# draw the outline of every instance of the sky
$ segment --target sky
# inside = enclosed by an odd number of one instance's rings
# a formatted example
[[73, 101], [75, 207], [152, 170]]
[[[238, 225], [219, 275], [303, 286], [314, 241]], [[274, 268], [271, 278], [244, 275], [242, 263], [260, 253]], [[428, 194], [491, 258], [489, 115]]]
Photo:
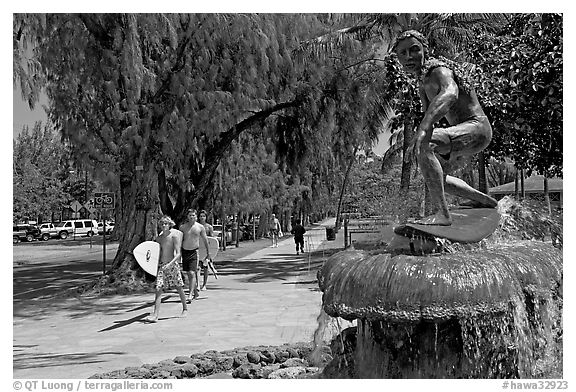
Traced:
[[14, 88], [13, 93], [13, 138], [15, 139], [25, 125], [32, 129], [36, 121], [42, 121], [44, 124], [47, 120], [47, 115], [42, 106], [47, 104], [47, 96], [42, 95], [38, 104], [36, 105], [34, 110], [31, 110], [26, 102], [22, 99], [20, 89], [18, 88]]

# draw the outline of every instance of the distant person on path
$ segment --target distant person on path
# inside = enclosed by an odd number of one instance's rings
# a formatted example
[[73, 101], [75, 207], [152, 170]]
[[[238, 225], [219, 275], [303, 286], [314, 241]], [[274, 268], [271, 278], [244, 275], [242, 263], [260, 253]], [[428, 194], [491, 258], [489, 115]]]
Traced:
[[[469, 75], [463, 67], [457, 63], [446, 59], [439, 60], [429, 57], [427, 40], [419, 31], [409, 30], [400, 34], [392, 48], [405, 72], [415, 75], [418, 79], [418, 87], [424, 115], [405, 157], [409, 159], [415, 155], [434, 204], [439, 207], [439, 212], [416, 222], [420, 224], [449, 226], [453, 223], [444, 192], [471, 200], [472, 206], [493, 208], [497, 206], [497, 200], [471, 187], [462, 180], [447, 174], [465, 166], [469, 157], [485, 149], [490, 143], [492, 136], [492, 128], [479, 102]], [[451, 126], [444, 128], [434, 128], [443, 117]]]
[[280, 223], [275, 214], [273, 213], [271, 217], [271, 224], [270, 222], [271, 231], [272, 243], [272, 247], [278, 247], [278, 240], [281, 229]]
[[156, 280], [155, 305], [153, 314], [144, 320], [155, 323], [158, 319], [163, 289], [176, 288], [180, 297], [183, 306], [181, 317], [187, 316], [187, 310], [186, 297], [183, 289], [184, 285], [180, 271], [179, 263], [181, 256], [180, 247], [181, 249], [182, 232], [172, 228], [175, 224], [173, 220], [167, 216], [160, 218], [161, 234], [154, 240], [160, 244], [160, 250], [159, 265]]
[[300, 220], [295, 220], [295, 224], [292, 228], [291, 232], [294, 236], [294, 240], [296, 245], [296, 254], [299, 255], [300, 250], [303, 254], [304, 252], [304, 235], [306, 232], [305, 228], [301, 225]]
[[[206, 232], [206, 236], [213, 237], [214, 233], [213, 226], [206, 222], [207, 217], [207, 213], [205, 210], [201, 210], [198, 217], [199, 221], [204, 227]], [[206, 290], [209, 272], [209, 262], [207, 259], [202, 261], [202, 268], [203, 282], [200, 288], [200, 292]]]
[[181, 226], [181, 231], [183, 232], [182, 253], [182, 269], [186, 272], [188, 279], [189, 292], [188, 303], [199, 297], [199, 289], [198, 266], [199, 262], [198, 257], [198, 251], [200, 244], [200, 238], [202, 238], [203, 246], [205, 246], [207, 255], [205, 259], [211, 259], [210, 251], [206, 234], [206, 230], [203, 225], [197, 222], [197, 213], [195, 209], [189, 209], [187, 215], [188, 221]]

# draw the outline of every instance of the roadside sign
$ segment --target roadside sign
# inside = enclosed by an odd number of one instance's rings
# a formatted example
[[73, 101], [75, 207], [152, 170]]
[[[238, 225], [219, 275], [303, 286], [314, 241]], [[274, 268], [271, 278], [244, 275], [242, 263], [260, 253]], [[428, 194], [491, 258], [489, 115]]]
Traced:
[[97, 210], [87, 203], [85, 206], [89, 214], [89, 216], [96, 216], [96, 214]]
[[[110, 192], [100, 192], [98, 193], [94, 193], [94, 202], [93, 207], [96, 208], [110, 209], [115, 208], [115, 194]], [[103, 225], [103, 274], [107, 273], [106, 272], [106, 222], [104, 216]]]
[[115, 194], [110, 192], [106, 193], [95, 193], [94, 196], [94, 207], [97, 208], [114, 208], [115, 206]]
[[78, 201], [74, 200], [70, 205], [70, 208], [75, 212], [73, 213], [78, 213], [83, 207]]

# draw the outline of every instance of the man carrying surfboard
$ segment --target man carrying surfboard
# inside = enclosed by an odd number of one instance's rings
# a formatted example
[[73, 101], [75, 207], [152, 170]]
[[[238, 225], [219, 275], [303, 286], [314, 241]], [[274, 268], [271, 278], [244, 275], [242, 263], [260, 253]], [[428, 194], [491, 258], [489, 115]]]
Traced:
[[[213, 237], [214, 233], [213, 226], [206, 222], [207, 217], [207, 213], [205, 210], [201, 210], [198, 217], [199, 219], [199, 223], [203, 225], [205, 229], [207, 237]], [[206, 290], [210, 263], [212, 262], [211, 259], [205, 259], [202, 263], [202, 268], [203, 282], [200, 288], [200, 291]]]
[[158, 268], [156, 279], [155, 305], [153, 314], [144, 320], [155, 323], [158, 319], [161, 302], [161, 295], [164, 289], [175, 287], [180, 297], [183, 307], [181, 317], [187, 316], [187, 310], [186, 297], [183, 289], [184, 285], [180, 271], [179, 262], [181, 255], [182, 232], [172, 228], [175, 224], [170, 217], [165, 216], [160, 219], [159, 223], [162, 231], [155, 241], [160, 244], [160, 252]]
[[200, 244], [200, 237], [206, 249], [206, 256], [204, 260], [211, 259], [207, 236], [204, 226], [197, 221], [197, 213], [195, 209], [188, 209], [187, 220], [179, 229], [183, 232], [182, 253], [182, 269], [186, 272], [188, 279], [189, 292], [188, 303], [199, 297], [199, 287], [198, 266], [199, 262], [198, 255], [198, 251]]
[[[469, 77], [463, 68], [455, 62], [445, 59], [440, 60], [428, 57], [428, 41], [422, 34], [414, 30], [409, 30], [400, 34], [392, 48], [405, 72], [415, 75], [418, 79], [419, 93], [423, 109], [425, 113], [405, 157], [409, 160], [414, 154], [417, 160], [433, 203], [439, 207], [439, 211], [435, 214], [424, 218], [414, 223], [426, 225], [450, 226], [453, 222], [445, 196], [445, 192], [471, 200], [474, 207], [495, 208], [498, 202], [491, 197], [473, 188], [460, 179], [446, 175], [466, 165], [466, 158], [485, 149], [492, 139], [492, 128], [479, 102]], [[435, 124], [444, 117], [451, 126], [444, 128], [434, 128]]]

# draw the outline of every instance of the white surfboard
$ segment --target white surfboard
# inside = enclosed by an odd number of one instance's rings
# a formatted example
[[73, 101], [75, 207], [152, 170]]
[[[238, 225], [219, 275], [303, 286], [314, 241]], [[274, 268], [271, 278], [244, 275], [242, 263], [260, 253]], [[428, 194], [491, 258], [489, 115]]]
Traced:
[[160, 252], [160, 244], [154, 241], [145, 241], [134, 248], [133, 253], [134, 256], [139, 265], [148, 273], [154, 276], [158, 275], [157, 274]]
[[[210, 256], [212, 260], [209, 263], [209, 268], [212, 272], [216, 279], [217, 277], [217, 272], [214, 266], [213, 260], [214, 260], [218, 252], [219, 248], [219, 242], [218, 238], [207, 236], [208, 244], [210, 251]], [[202, 240], [200, 240], [200, 244], [198, 252], [198, 259], [201, 264], [207, 254], [205, 247]]]

